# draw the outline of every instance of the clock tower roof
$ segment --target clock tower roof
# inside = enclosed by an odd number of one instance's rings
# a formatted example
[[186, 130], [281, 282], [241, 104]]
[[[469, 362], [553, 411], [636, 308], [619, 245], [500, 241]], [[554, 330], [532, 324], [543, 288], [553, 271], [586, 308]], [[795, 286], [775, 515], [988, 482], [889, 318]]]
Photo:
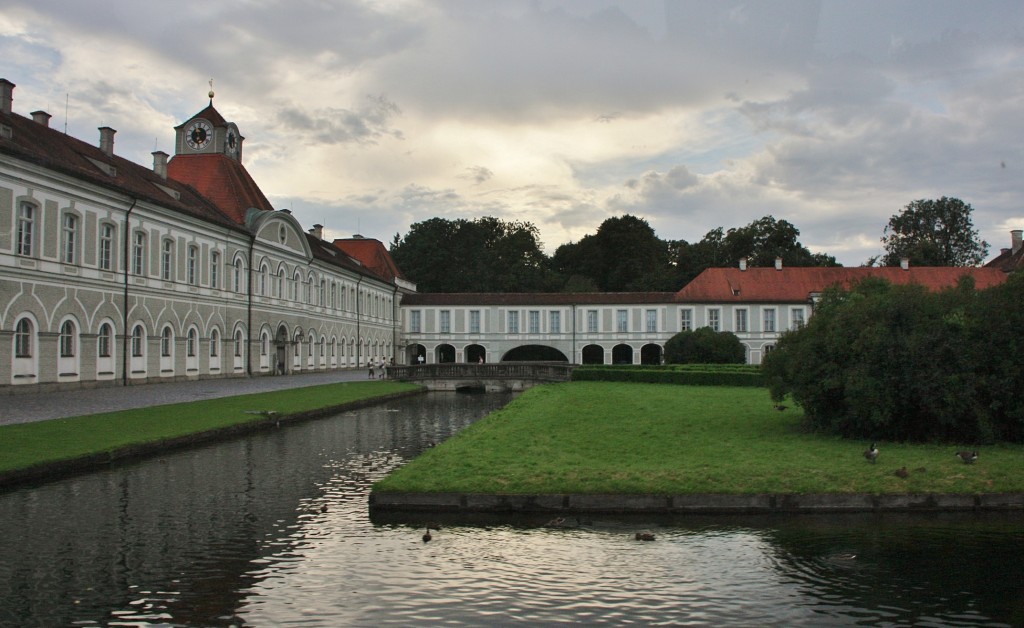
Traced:
[[183, 128], [193, 120], [201, 118], [209, 122], [215, 127], [222, 126], [227, 126], [228, 123], [212, 104], [211, 104], [196, 114], [192, 116], [185, 122], [175, 128], [175, 130], [179, 130]]

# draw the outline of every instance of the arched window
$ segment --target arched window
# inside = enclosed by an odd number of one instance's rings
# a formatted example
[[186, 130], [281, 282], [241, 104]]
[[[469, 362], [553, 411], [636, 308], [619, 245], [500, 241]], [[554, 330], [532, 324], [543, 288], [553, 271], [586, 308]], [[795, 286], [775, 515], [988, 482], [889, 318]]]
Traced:
[[66, 264], [73, 264], [76, 262], [78, 238], [78, 227], [79, 223], [78, 216], [67, 211], [62, 217], [61, 250], [61, 261]]
[[242, 357], [243, 334], [242, 334], [241, 330], [236, 330], [234, 337], [234, 357]]
[[115, 225], [108, 223], [102, 223], [99, 229], [99, 266], [101, 270], [109, 271], [113, 270], [115, 230]]
[[212, 251], [210, 260], [210, 287], [214, 289], [219, 289], [219, 279], [220, 253], [217, 251]]
[[233, 272], [234, 292], [241, 293], [243, 290], [242, 284], [243, 266], [241, 259], [236, 259], [234, 263]]
[[100, 328], [97, 337], [97, 353], [98, 357], [111, 357], [112, 353], [113, 335], [113, 331], [112, 326], [108, 323], [103, 323]]
[[301, 332], [297, 332], [294, 339], [294, 357], [299, 358], [301, 354], [301, 350], [302, 336]]
[[161, 250], [161, 278], [165, 281], [171, 281], [173, 278], [173, 250], [174, 244], [173, 240], [168, 238], [162, 241]]
[[198, 248], [194, 245], [190, 245], [188, 248], [187, 261], [187, 281], [189, 285], [197, 285], [198, 277]]
[[268, 287], [269, 267], [265, 264], [263, 264], [260, 269], [258, 293], [263, 296], [268, 296]]
[[282, 299], [285, 298], [284, 286], [285, 282], [285, 272], [284, 267], [280, 268], [277, 276], [276, 285], [276, 292], [275, 296]]
[[145, 338], [145, 333], [142, 325], [137, 325], [132, 329], [131, 340], [131, 349], [133, 357], [140, 357], [144, 356]]
[[140, 230], [134, 232], [132, 258], [132, 274], [141, 276], [145, 274], [145, 265], [147, 237], [144, 231]]
[[216, 328], [210, 331], [210, 357], [217, 357], [219, 354], [219, 332]]
[[186, 353], [188, 357], [196, 357], [197, 333], [195, 328], [190, 328], [187, 333], [186, 346]]
[[16, 251], [18, 255], [29, 256], [33, 254], [36, 213], [36, 207], [30, 203], [24, 202], [19, 205], [17, 228], [17, 241]]
[[260, 351], [260, 356], [266, 356], [269, 354], [269, 350], [270, 338], [268, 333], [265, 331], [261, 334]]
[[172, 355], [173, 341], [173, 330], [169, 327], [164, 327], [161, 333], [161, 357], [169, 357]]
[[327, 305], [326, 298], [326, 281], [321, 278], [319, 286], [319, 305], [323, 306]]
[[65, 320], [61, 326], [59, 336], [59, 347], [60, 357], [74, 357], [76, 352], [76, 344], [75, 339], [76, 335], [76, 331], [74, 322], [70, 320]]
[[33, 354], [34, 336], [33, 324], [31, 320], [27, 318], [22, 318], [17, 323], [15, 329], [15, 356], [19, 358], [31, 358]]

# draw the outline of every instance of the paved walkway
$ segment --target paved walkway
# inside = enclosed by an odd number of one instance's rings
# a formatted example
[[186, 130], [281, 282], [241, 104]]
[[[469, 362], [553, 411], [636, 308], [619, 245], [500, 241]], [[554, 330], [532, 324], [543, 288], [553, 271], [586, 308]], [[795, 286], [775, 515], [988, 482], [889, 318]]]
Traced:
[[230, 378], [124, 386], [115, 386], [42, 393], [20, 393], [0, 396], [0, 425], [29, 422], [119, 410], [303, 387], [347, 381], [363, 381], [369, 379], [364, 369], [347, 370], [280, 376], [264, 376], [249, 378]]

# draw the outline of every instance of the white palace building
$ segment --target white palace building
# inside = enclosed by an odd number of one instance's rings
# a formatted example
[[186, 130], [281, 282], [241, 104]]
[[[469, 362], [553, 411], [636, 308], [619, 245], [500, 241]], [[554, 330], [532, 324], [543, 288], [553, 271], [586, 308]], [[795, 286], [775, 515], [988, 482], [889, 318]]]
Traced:
[[[466, 362], [543, 359], [583, 363], [659, 363], [665, 342], [679, 331], [704, 326], [736, 333], [747, 348], [749, 362], [758, 363], [784, 330], [803, 324], [812, 313], [815, 296], [830, 284], [847, 284], [868, 274], [939, 289], [970, 273], [979, 289], [1003, 281], [1009, 268], [848, 268], [713, 268], [675, 293], [499, 294], [421, 294], [401, 273], [380, 241], [367, 238], [324, 240], [321, 224], [304, 230], [287, 209], [274, 209], [242, 163], [244, 136], [210, 104], [175, 129], [175, 155], [155, 151], [151, 168], [116, 155], [113, 128], [100, 127], [98, 143], [90, 144], [51, 128], [46, 111], [20, 115], [13, 110], [14, 83], [0, 78], [0, 390], [10, 392], [221, 377], [263, 376], [364, 367], [368, 363]], [[996, 259], [1020, 259], [1020, 231], [1012, 232], [1013, 246]]]

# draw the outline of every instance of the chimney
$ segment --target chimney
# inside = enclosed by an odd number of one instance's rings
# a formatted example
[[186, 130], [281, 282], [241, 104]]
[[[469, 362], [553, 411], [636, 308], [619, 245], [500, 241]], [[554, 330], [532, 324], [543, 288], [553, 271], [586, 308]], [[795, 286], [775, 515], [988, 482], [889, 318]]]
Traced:
[[739, 268], [742, 272], [747, 270], [747, 258], [742, 256], [739, 260]]
[[35, 122], [49, 128], [49, 121], [52, 116], [44, 111], [39, 110], [31, 113], [32, 118]]
[[907, 257], [902, 257], [900, 260], [900, 266], [902, 270], [909, 270], [909, 258]]
[[153, 159], [153, 171], [163, 179], [167, 179], [167, 170], [168, 154], [163, 151], [156, 151], [152, 153]]
[[312, 228], [308, 230], [309, 233], [321, 241], [323, 238], [323, 225], [319, 224], [314, 224]]
[[11, 114], [12, 110], [13, 92], [15, 85], [6, 79], [0, 79], [0, 113], [5, 114]]
[[113, 156], [114, 152], [114, 135], [117, 131], [109, 127], [99, 127], [100, 135], [100, 142], [99, 146], [100, 150], [109, 156]]
[[1022, 233], [1024, 230], [1018, 229], [1016, 230], [1011, 230], [1011, 250], [1014, 255], [1021, 250], [1022, 246]]
[[782, 257], [776, 257], [775, 260], [775, 269], [781, 271], [782, 269]]

